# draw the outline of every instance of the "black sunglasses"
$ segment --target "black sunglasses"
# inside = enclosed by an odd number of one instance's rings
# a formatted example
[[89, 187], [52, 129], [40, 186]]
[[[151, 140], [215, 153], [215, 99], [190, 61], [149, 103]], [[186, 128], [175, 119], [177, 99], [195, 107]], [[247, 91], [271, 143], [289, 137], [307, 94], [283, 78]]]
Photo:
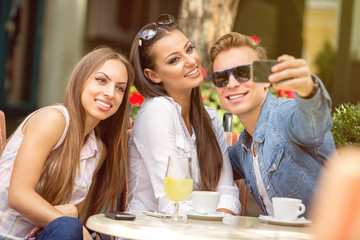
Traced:
[[141, 29], [138, 34], [139, 38], [143, 40], [149, 40], [155, 37], [158, 31], [158, 26], [161, 26], [173, 24], [175, 22], [175, 18], [172, 16], [168, 14], [163, 14], [159, 16], [158, 16], [155, 22], [148, 24]]
[[251, 79], [251, 65], [241, 65], [230, 69], [218, 71], [211, 74], [210, 73], [210, 78], [214, 85], [219, 88], [225, 87], [228, 84], [229, 80], [230, 74], [232, 74], [238, 82], [245, 82]]

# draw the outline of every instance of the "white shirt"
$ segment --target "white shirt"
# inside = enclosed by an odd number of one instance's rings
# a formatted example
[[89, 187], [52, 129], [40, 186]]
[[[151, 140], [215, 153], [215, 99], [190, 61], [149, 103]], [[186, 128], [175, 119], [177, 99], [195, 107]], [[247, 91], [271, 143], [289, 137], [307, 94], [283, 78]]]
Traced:
[[256, 180], [258, 189], [259, 189], [259, 193], [262, 198], [268, 215], [273, 216], [274, 216], [273, 211], [273, 206], [272, 202], [269, 197], [265, 188], [262, 177], [260, 171], [260, 169], [258, 161], [258, 155], [255, 156], [254, 151], [254, 144], [252, 141], [251, 149], [253, 153], [253, 163]]
[[[192, 157], [192, 175], [194, 182], [194, 190], [198, 190], [200, 182], [200, 173], [198, 164], [197, 153], [195, 142], [196, 138], [194, 133], [191, 137], [181, 116], [181, 106], [169, 97], [156, 97], [146, 99], [142, 105], [137, 115], [129, 142], [127, 184], [128, 182], [128, 206], [127, 211], [154, 211], [164, 213], [169, 213], [173, 212], [173, 205], [164, 192], [163, 185], [169, 155], [177, 154], [181, 155], [185, 154]], [[236, 214], [240, 214], [241, 208], [239, 200], [239, 191], [233, 180], [232, 168], [229, 158], [225, 136], [221, 122], [215, 110], [207, 107], [205, 107], [211, 119], [220, 148], [223, 154], [223, 167], [216, 191], [221, 193], [218, 208], [226, 208]], [[191, 203], [190, 199], [180, 204], [180, 208], [184, 210], [191, 210]]]

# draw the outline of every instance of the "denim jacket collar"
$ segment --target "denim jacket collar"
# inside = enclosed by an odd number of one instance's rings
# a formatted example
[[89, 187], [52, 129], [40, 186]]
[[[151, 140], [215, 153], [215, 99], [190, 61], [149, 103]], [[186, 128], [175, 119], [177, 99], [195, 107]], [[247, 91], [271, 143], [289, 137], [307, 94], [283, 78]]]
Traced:
[[274, 105], [276, 105], [276, 98], [272, 95], [270, 91], [269, 91], [263, 104], [260, 113], [259, 118], [258, 118], [254, 133], [252, 138], [251, 136], [246, 130], [242, 132], [241, 137], [240, 135], [241, 143], [242, 147], [247, 151], [251, 150], [251, 146], [252, 140], [256, 142], [261, 143], [264, 141], [265, 135], [265, 130], [266, 124], [264, 124], [268, 121], [269, 117], [272, 107], [269, 106]]

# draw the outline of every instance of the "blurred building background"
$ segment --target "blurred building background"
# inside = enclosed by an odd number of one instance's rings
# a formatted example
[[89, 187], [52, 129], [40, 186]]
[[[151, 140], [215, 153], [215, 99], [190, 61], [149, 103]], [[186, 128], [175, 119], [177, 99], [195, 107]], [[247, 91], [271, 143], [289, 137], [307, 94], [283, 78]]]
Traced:
[[[25, 115], [37, 108], [62, 101], [68, 75], [79, 59], [87, 52], [99, 45], [109, 45], [128, 54], [133, 37], [143, 25], [154, 20], [161, 13], [169, 13], [178, 17], [181, 0], [0, 0], [0, 107], [7, 115], [8, 135]], [[340, 103], [349, 102], [358, 103], [360, 96], [357, 92], [360, 88], [360, 28], [355, 26], [360, 20], [360, 0], [240, 0], [232, 31], [258, 36], [264, 46], [268, 49], [270, 58], [274, 58], [284, 53], [307, 59], [312, 71], [323, 79], [332, 96], [334, 108]], [[205, 3], [210, 0], [197, 0]]]
[[[84, 54], [100, 45], [108, 45], [117, 49], [128, 55], [132, 40], [142, 26], [153, 21], [160, 13], [168, 13], [178, 17], [183, 0], [0, 0], [0, 109], [5, 112], [7, 121], [7, 134], [10, 135], [23, 118], [29, 113], [38, 108], [55, 103], [62, 102], [67, 79], [74, 66]], [[349, 102], [356, 103], [360, 101], [360, 78], [360, 0], [239, 0], [237, 12], [232, 29], [244, 34], [256, 35], [267, 49], [271, 59], [285, 53], [304, 58], [308, 61], [312, 72], [320, 76], [326, 85], [333, 100], [333, 107]], [[257, 216], [260, 210], [254, 201], [249, 201], [248, 209], [253, 216]], [[230, 2], [218, 0], [186, 0], [194, 2], [199, 1], [204, 7], [209, 1]], [[201, 53], [201, 58], [206, 59], [206, 53]]]

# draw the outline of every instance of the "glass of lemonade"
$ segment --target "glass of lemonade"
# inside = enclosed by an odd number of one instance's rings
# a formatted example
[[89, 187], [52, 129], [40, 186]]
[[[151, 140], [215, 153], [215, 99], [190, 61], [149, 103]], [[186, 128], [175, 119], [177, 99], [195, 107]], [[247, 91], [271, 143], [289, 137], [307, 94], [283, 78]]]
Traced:
[[191, 193], [193, 189], [193, 180], [191, 174], [191, 158], [184, 156], [169, 156], [165, 179], [164, 180], [164, 189], [167, 196], [174, 204], [174, 211], [172, 217], [172, 221], [180, 221], [179, 212], [179, 203], [187, 199]]

